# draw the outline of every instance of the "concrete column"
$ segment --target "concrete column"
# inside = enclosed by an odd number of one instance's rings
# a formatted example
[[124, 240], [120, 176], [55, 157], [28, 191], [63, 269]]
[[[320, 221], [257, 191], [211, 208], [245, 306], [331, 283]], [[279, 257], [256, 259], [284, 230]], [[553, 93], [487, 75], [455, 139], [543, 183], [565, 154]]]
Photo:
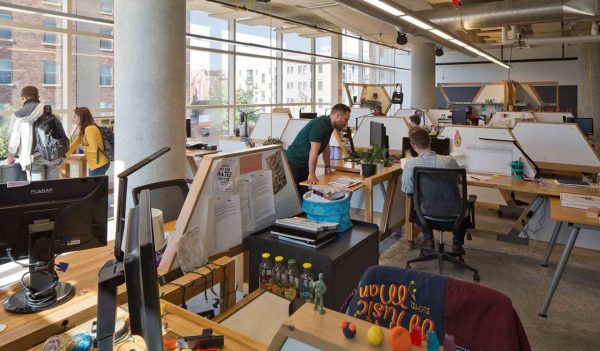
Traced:
[[407, 108], [411, 107], [423, 110], [433, 108], [435, 108], [435, 46], [431, 43], [423, 43], [421, 44], [413, 44], [411, 52], [411, 106], [403, 106], [403, 108]]
[[115, 194], [117, 194], [117, 174], [165, 146], [170, 147], [170, 151], [129, 177], [127, 204], [129, 208], [133, 203], [129, 194], [134, 187], [158, 181], [184, 177], [185, 171], [185, 76], [186, 52], [185, 43], [186, 9], [184, 0], [129, 0], [115, 2], [115, 51], [115, 99]]
[[600, 58], [600, 43], [579, 44], [578, 53], [578, 93], [577, 91], [578, 104], [577, 117], [590, 117], [594, 118], [594, 132], [593, 139], [597, 150], [600, 150]]

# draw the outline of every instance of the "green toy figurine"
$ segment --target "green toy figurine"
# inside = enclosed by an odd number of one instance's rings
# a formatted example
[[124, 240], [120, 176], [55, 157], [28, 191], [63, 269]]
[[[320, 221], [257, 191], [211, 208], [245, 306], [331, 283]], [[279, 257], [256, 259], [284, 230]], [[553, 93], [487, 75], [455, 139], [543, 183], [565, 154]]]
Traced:
[[326, 285], [325, 284], [323, 280], [323, 273], [319, 273], [319, 279], [311, 285], [314, 290], [314, 310], [320, 309], [320, 314], [324, 314], [326, 312], [324, 308], [323, 307], [323, 296], [327, 291]]

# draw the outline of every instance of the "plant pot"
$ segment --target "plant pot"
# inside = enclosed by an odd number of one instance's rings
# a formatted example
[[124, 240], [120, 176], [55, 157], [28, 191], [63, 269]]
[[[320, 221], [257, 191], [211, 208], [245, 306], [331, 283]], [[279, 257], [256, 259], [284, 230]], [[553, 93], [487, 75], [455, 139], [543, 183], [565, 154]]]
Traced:
[[369, 177], [375, 174], [376, 174], [377, 166], [376, 164], [361, 164], [362, 171], [361, 174], [364, 178]]

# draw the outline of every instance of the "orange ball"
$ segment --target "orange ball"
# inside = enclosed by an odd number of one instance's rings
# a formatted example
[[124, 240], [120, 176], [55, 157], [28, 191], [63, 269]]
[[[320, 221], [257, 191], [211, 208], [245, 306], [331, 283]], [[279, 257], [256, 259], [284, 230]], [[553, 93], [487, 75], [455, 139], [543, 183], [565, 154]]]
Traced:
[[388, 337], [388, 342], [390, 346], [393, 351], [411, 351], [411, 342], [410, 335], [407, 329], [401, 326], [397, 326], [390, 330]]

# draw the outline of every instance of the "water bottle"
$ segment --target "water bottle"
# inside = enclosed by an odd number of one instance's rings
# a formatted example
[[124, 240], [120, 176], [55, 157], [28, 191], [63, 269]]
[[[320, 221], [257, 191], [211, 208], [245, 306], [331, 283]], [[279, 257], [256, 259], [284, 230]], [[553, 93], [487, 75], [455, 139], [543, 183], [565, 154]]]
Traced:
[[300, 277], [300, 286], [299, 297], [311, 300], [313, 299], [313, 294], [311, 284], [314, 280], [314, 277], [311, 271], [312, 265], [311, 263], [303, 263], [303, 271]]
[[272, 286], [271, 290], [274, 294], [278, 295], [283, 296], [285, 279], [285, 274], [286, 268], [283, 262], [283, 256], [275, 256], [275, 265], [273, 269], [273, 273]]
[[270, 253], [261, 253], [262, 260], [259, 269], [259, 288], [270, 291], [272, 287], [273, 277], [272, 272], [273, 268], [273, 264], [270, 258]]
[[288, 266], [285, 272], [285, 280], [284, 293], [284, 297], [288, 299], [293, 300], [297, 295], [299, 284], [299, 272], [296, 266], [296, 261], [293, 259], [288, 259]]

